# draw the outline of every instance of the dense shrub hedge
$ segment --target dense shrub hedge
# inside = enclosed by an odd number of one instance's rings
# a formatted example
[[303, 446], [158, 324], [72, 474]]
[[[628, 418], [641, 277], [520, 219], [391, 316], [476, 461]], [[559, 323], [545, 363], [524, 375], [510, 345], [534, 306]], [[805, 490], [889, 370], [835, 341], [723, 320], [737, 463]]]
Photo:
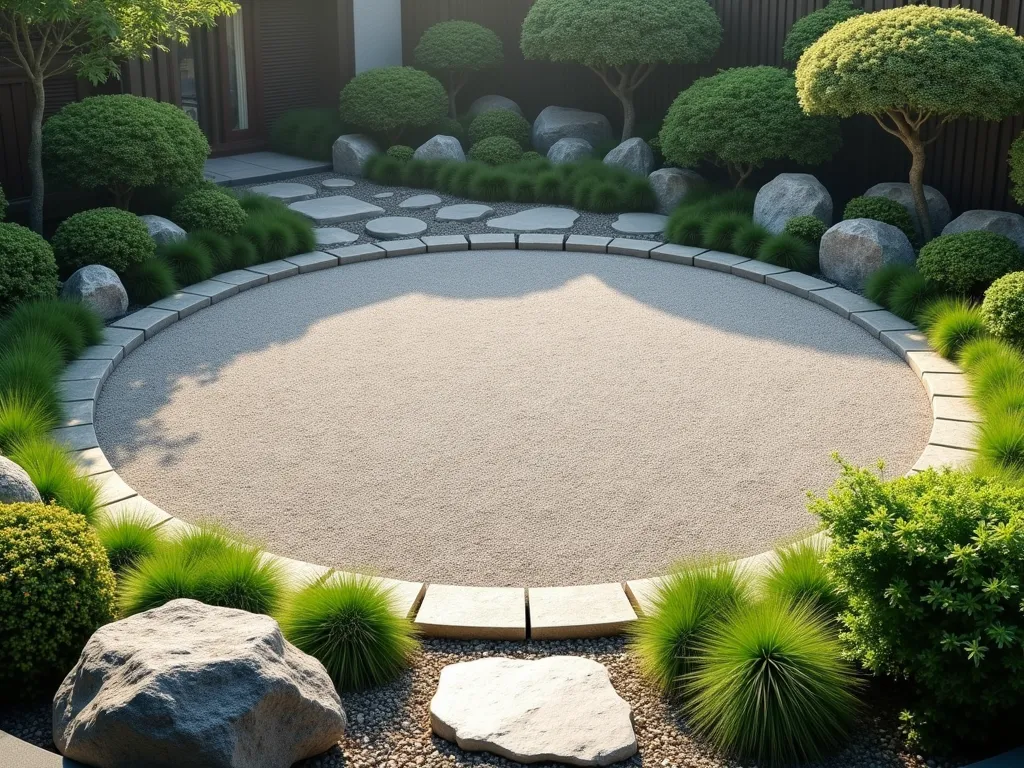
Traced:
[[346, 85], [340, 96], [340, 112], [342, 120], [368, 132], [386, 137], [389, 145], [397, 144], [400, 136], [407, 130], [434, 124], [444, 117], [447, 111], [447, 94], [441, 83], [427, 73], [408, 67], [384, 67], [360, 73]]
[[117, 208], [98, 208], [84, 211], [73, 215], [60, 224], [51, 240], [58, 265], [63, 275], [68, 276], [81, 267], [93, 264], [106, 266], [121, 275], [132, 266], [153, 257], [155, 253], [155, 244], [146, 226], [138, 216]]
[[238, 232], [246, 220], [246, 214], [235, 197], [214, 186], [202, 185], [187, 193], [172, 208], [172, 220], [187, 231], [202, 230], [211, 230], [225, 236], [231, 236]]
[[56, 296], [58, 285], [58, 270], [52, 248], [44, 239], [27, 228], [11, 223], [0, 223], [0, 318], [22, 302]]
[[273, 150], [289, 155], [328, 162], [332, 160], [333, 145], [336, 139], [347, 132], [336, 108], [304, 108], [285, 111], [273, 124], [270, 131], [270, 145]]
[[979, 296], [997, 279], [1010, 272], [1022, 268], [1022, 256], [1015, 242], [1004, 236], [992, 232], [975, 231], [939, 236], [922, 248], [918, 261], [918, 269], [927, 280], [943, 292], [960, 295]]

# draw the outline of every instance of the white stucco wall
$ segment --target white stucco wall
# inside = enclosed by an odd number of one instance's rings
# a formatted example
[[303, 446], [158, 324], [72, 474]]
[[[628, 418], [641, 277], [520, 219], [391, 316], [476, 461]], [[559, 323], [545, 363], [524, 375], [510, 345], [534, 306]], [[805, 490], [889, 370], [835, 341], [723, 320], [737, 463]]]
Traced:
[[355, 51], [355, 70], [357, 74], [369, 69], [386, 66], [402, 66], [401, 0], [353, 0], [353, 11]]

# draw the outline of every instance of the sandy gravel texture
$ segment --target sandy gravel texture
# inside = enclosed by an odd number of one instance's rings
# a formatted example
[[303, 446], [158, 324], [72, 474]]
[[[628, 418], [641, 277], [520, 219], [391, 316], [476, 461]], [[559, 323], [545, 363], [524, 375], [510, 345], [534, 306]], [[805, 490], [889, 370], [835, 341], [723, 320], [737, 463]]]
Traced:
[[825, 492], [838, 473], [831, 451], [859, 464], [885, 459], [892, 474], [906, 473], [927, 443], [931, 420], [927, 398], [911, 369], [867, 333], [825, 309], [771, 287], [715, 272], [619, 256], [516, 251], [435, 254], [365, 263], [289, 279], [246, 292], [173, 325], [128, 357], [107, 382], [95, 421], [101, 447], [125, 480], [149, 500], [187, 521], [215, 519], [287, 556], [326, 565], [437, 583], [538, 586], [618, 581], [657, 574], [679, 558], [703, 553], [754, 554], [813, 526], [805, 491]]

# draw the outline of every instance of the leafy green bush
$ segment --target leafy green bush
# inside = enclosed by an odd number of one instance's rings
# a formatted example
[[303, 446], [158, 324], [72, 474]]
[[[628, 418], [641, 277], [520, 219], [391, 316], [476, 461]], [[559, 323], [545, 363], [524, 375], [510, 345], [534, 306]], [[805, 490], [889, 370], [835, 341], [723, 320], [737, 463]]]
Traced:
[[160, 528], [154, 526], [153, 518], [140, 509], [131, 509], [125, 512], [112, 516], [105, 516], [95, 528], [98, 537], [106, 552], [113, 571], [119, 574], [137, 565], [142, 559], [153, 556], [161, 547], [165, 540]]
[[1012, 143], [1009, 155], [1011, 194], [1018, 204], [1024, 205], [1024, 132]]
[[44, 239], [27, 228], [11, 223], [0, 223], [0, 317], [22, 302], [55, 297], [58, 286], [58, 271], [52, 248]]
[[83, 518], [58, 507], [35, 504], [0, 504], [0, 638], [0, 680], [8, 691], [37, 690], [47, 693], [70, 670], [88, 639], [96, 629], [113, 619], [115, 584], [105, 553], [95, 534]]
[[897, 283], [908, 275], [916, 273], [916, 267], [903, 264], [888, 264], [875, 271], [868, 279], [865, 288], [865, 295], [872, 301], [882, 306], [889, 307], [892, 293]]
[[515, 163], [521, 159], [522, 151], [521, 146], [512, 139], [498, 136], [484, 139], [475, 144], [470, 151], [469, 155], [472, 160], [494, 166], [507, 165]]
[[999, 278], [986, 290], [981, 312], [985, 327], [993, 335], [1024, 348], [1024, 272], [1013, 272]]
[[799, 19], [794, 23], [785, 39], [783, 50], [783, 59], [794, 64], [799, 60], [805, 50], [836, 25], [850, 18], [864, 13], [864, 10], [853, 5], [851, 0], [830, 0], [827, 6]]
[[835, 620], [845, 604], [822, 561], [828, 546], [819, 538], [809, 538], [776, 550], [775, 557], [762, 576], [762, 591], [768, 598], [791, 603], [807, 602], [819, 610], [824, 618]]
[[695, 671], [687, 678], [692, 692], [685, 706], [695, 731], [726, 752], [764, 765], [777, 766], [819, 759], [846, 740], [860, 707], [856, 693], [859, 687], [853, 668], [840, 658], [840, 648], [830, 624], [811, 604], [768, 600], [744, 606], [717, 621], [702, 641], [697, 652]]
[[500, 67], [503, 61], [503, 46], [500, 38], [492, 30], [470, 21], [453, 20], [438, 23], [428, 28], [423, 34], [414, 51], [414, 61], [419, 68], [440, 74], [447, 83], [451, 119], [457, 117], [457, 95], [467, 82], [471, 72]]
[[468, 134], [471, 143], [476, 144], [489, 138], [502, 137], [510, 139], [517, 143], [521, 148], [529, 147], [531, 139], [531, 127], [528, 121], [515, 111], [509, 110], [494, 110], [478, 115], [471, 123]]
[[403, 131], [435, 123], [447, 113], [447, 93], [441, 83], [427, 73], [408, 67], [384, 67], [363, 72], [351, 80], [343, 89], [340, 96], [340, 113], [343, 120], [366, 131], [387, 137], [390, 145], [396, 144]]
[[807, 242], [817, 250], [820, 246], [821, 239], [827, 230], [826, 226], [818, 217], [809, 216], [798, 216], [788, 220], [784, 228], [784, 233], [799, 237]]
[[289, 155], [327, 162], [332, 160], [333, 144], [342, 135], [346, 133], [345, 127], [340, 118], [336, 108], [299, 108], [284, 112], [271, 126], [269, 140], [272, 150]]
[[196, 241], [186, 239], [162, 244], [157, 250], [157, 258], [167, 264], [174, 276], [176, 283], [180, 286], [186, 286], [209, 279], [214, 274], [213, 257], [204, 245]]
[[394, 145], [389, 148], [386, 153], [388, 157], [390, 157], [404, 164], [405, 163], [412, 160], [415, 153], [415, 150], [411, 147], [403, 145]]
[[30, 439], [16, 445], [10, 456], [11, 460], [20, 465], [26, 472], [39, 492], [44, 502], [53, 502], [91, 522], [100, 506], [99, 492], [95, 484], [88, 478], [81, 475], [79, 468], [64, 446], [45, 436]]
[[689, 167], [708, 159], [726, 166], [738, 187], [752, 172], [768, 161], [787, 159], [806, 164], [816, 164], [826, 161], [837, 151], [841, 143], [838, 119], [811, 117], [803, 112], [797, 98], [796, 83], [792, 73], [777, 67], [761, 66], [726, 69], [711, 77], [700, 78], [680, 94], [670, 108], [660, 134], [661, 145], [666, 159], [676, 166]]
[[202, 229], [211, 230], [225, 236], [230, 236], [238, 232], [246, 220], [246, 214], [235, 197], [215, 187], [201, 186], [182, 197], [172, 208], [172, 220], [188, 232]]
[[0, 454], [8, 455], [14, 450], [15, 446], [30, 439], [44, 436], [57, 425], [57, 420], [44, 404], [27, 393], [19, 391], [12, 392], [0, 392]]
[[130, 267], [152, 257], [155, 253], [155, 244], [146, 226], [138, 216], [117, 208], [99, 208], [84, 211], [73, 215], [60, 224], [51, 241], [57, 263], [63, 274], [69, 276], [79, 268], [93, 264], [101, 264], [121, 275]]
[[172, 268], [166, 261], [156, 258], [152, 258], [131, 267], [122, 275], [122, 281], [132, 304], [147, 305], [153, 303], [170, 295], [177, 290], [177, 285]]
[[922, 248], [918, 260], [918, 269], [925, 278], [943, 292], [960, 295], [979, 296], [997, 279], [1021, 267], [1022, 263], [1020, 251], [1015, 243], [1005, 236], [985, 231], [974, 231], [939, 236]]
[[125, 94], [92, 97], [68, 104], [43, 124], [44, 164], [50, 174], [87, 189], [104, 188], [112, 193], [117, 207], [126, 208], [135, 189], [153, 186], [182, 187], [202, 182], [205, 161], [211, 151], [207, 139], [197, 125], [176, 105]]
[[923, 308], [918, 316], [918, 324], [927, 334], [929, 342], [939, 354], [949, 359], [956, 359], [964, 346], [971, 341], [986, 335], [985, 323], [980, 309], [970, 302], [958, 297], [944, 297], [933, 301]]
[[758, 260], [797, 271], [812, 273], [818, 269], [818, 251], [804, 239], [790, 234], [782, 233], [771, 237], [765, 240], [756, 256]]
[[862, 196], [851, 199], [844, 210], [844, 220], [857, 219], [870, 219], [894, 226], [903, 231], [912, 244], [917, 241], [917, 235], [913, 221], [909, 213], [904, 206], [894, 200], [883, 197], [872, 197]]
[[408, 666], [418, 646], [412, 622], [393, 611], [390, 591], [370, 578], [346, 574], [309, 584], [291, 599], [278, 618], [285, 637], [302, 651], [315, 657], [324, 665], [339, 691], [358, 690], [387, 683]]

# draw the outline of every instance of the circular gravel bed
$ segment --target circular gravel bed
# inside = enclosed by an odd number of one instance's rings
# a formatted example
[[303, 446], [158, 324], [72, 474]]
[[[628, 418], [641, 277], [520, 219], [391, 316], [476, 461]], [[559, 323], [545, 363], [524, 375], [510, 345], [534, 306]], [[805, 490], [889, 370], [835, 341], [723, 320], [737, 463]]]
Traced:
[[892, 474], [907, 472], [927, 442], [931, 421], [927, 398], [909, 367], [857, 326], [804, 299], [730, 275], [627, 257], [559, 252], [473, 252], [428, 255], [363, 263], [285, 280], [241, 294], [174, 325], [132, 354], [110, 377], [99, 403], [96, 423], [100, 444], [124, 479], [151, 502], [188, 521], [214, 519], [264, 543], [273, 552], [311, 562], [436, 583], [543, 586], [617, 581], [653, 575], [681, 557], [710, 552], [749, 555], [806, 530], [816, 522], [806, 510], [806, 490], [825, 491], [837, 475], [832, 450], [859, 464], [885, 459]]

